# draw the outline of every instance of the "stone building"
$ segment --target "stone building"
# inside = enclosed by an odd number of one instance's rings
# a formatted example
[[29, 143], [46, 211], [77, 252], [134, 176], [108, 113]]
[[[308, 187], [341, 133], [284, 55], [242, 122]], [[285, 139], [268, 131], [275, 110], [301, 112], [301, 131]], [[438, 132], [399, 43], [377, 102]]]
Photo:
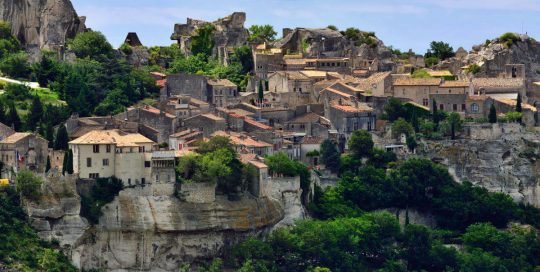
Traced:
[[110, 177], [114, 176], [122, 180], [125, 186], [142, 185], [152, 181], [152, 153], [156, 146], [156, 143], [140, 134], [136, 133], [131, 134], [125, 133], [119, 130], [94, 130], [74, 140], [69, 142], [69, 146], [73, 153], [73, 165], [74, 173], [79, 175], [80, 179], [94, 179], [104, 177]]
[[527, 101], [526, 98], [526, 89], [525, 82], [523, 78], [473, 78], [472, 81], [473, 93], [477, 95], [487, 95], [493, 98], [502, 98], [517, 99], [517, 95], [521, 94], [523, 101]]
[[373, 74], [365, 79], [360, 79], [349, 83], [349, 85], [356, 87], [356, 88], [364, 90], [374, 96], [381, 97], [389, 96], [393, 93], [391, 92], [392, 86], [392, 81], [391, 72], [379, 72]]
[[248, 191], [256, 197], [265, 197], [268, 193], [269, 188], [268, 181], [269, 183], [268, 166], [264, 162], [263, 158], [255, 154], [240, 154], [240, 160], [245, 164], [252, 166], [256, 169], [256, 175], [252, 179], [248, 181]]
[[189, 118], [197, 115], [207, 113], [210, 111], [209, 104], [203, 101], [193, 98], [189, 96], [179, 96], [177, 97], [173, 97], [169, 98], [165, 107], [165, 111], [170, 114], [174, 115], [179, 121], [183, 119]]
[[218, 79], [216, 80], [208, 80], [208, 84], [209, 90], [208, 89], [209, 98], [210, 102], [217, 107], [226, 107], [230, 105], [238, 103], [238, 86], [227, 79]]
[[229, 137], [237, 153], [248, 154], [256, 154], [260, 156], [269, 155], [274, 154], [273, 146], [272, 144], [261, 141], [242, 133], [228, 132], [221, 131], [217, 131], [210, 136], [222, 136]]
[[203, 141], [203, 133], [196, 129], [188, 129], [176, 133], [169, 136], [169, 148], [175, 150], [181, 151], [182, 150], [186, 150], [193, 146], [196, 142]]
[[30, 170], [39, 173], [44, 173], [48, 154], [48, 141], [45, 139], [33, 133], [21, 133], [17, 132], [8, 136], [0, 141], [0, 153], [1, 159], [4, 164], [4, 168], [0, 173], [2, 177], [10, 179], [14, 178], [13, 174], [15, 174], [22, 170]]
[[126, 37], [124, 41], [124, 44], [127, 44], [132, 47], [139, 47], [143, 46], [136, 32], [129, 32]]
[[393, 84], [393, 91], [394, 97], [407, 99], [418, 104], [425, 106], [429, 106], [430, 104], [429, 98], [430, 99], [429, 95], [433, 93], [434, 95], [437, 92], [442, 81], [438, 78], [396, 78]]
[[297, 132], [304, 133], [308, 136], [328, 137], [328, 131], [331, 127], [330, 122], [324, 117], [312, 112], [309, 112], [304, 114], [300, 115], [289, 121], [285, 123], [284, 130], [290, 132]]
[[151, 161], [152, 177], [151, 181], [155, 183], [175, 183], [176, 179], [175, 164], [175, 151], [153, 151], [152, 154]]
[[216, 115], [208, 113], [210, 114], [203, 114], [189, 118], [185, 119], [182, 127], [186, 129], [188, 128], [195, 129], [202, 131], [204, 137], [209, 137], [213, 133], [220, 130], [226, 130], [227, 124], [225, 119]]
[[128, 108], [125, 112], [115, 115], [115, 119], [127, 122], [137, 123], [139, 126], [139, 132], [157, 143], [168, 142], [168, 137], [175, 132], [178, 126], [177, 117], [163, 110], [147, 105], [140, 107], [135, 107]]
[[110, 116], [104, 117], [80, 117], [76, 114], [73, 114], [66, 122], [66, 128], [68, 133], [69, 139], [75, 139], [80, 137], [91, 131], [96, 130], [103, 130], [118, 129], [128, 133], [137, 133], [139, 129], [139, 124], [135, 122], [131, 122], [127, 121], [122, 118], [115, 118]]
[[187, 96], [207, 102], [209, 101], [209, 96], [208, 89], [207, 85], [208, 81], [206, 77], [202, 75], [182, 73], [178, 73], [180, 74], [167, 75], [167, 81], [164, 88], [161, 89], [160, 98], [161, 101], [166, 101], [169, 97], [176, 96]]
[[485, 95], [468, 95], [465, 102], [466, 104], [466, 116], [475, 119], [484, 118], [488, 118], [489, 113], [493, 100], [489, 97]]
[[357, 130], [362, 130], [371, 131], [375, 129], [376, 113], [375, 115], [374, 110], [365, 103], [354, 101], [339, 100], [330, 102], [329, 101], [325, 115], [330, 121], [334, 129], [336, 129], [339, 134], [347, 140], [352, 133]]
[[16, 133], [16, 131], [10, 127], [2, 123], [0, 123], [0, 140], [2, 140], [15, 133]]
[[320, 147], [325, 138], [321, 137], [309, 136], [307, 136], [302, 139], [302, 141], [300, 145], [300, 153], [301, 151], [300, 160], [307, 165], [316, 166], [319, 164], [319, 156], [308, 156], [310, 152], [319, 151], [320, 151]]
[[340, 58], [324, 58], [306, 59], [305, 64], [306, 62], [305, 69], [308, 70], [318, 70], [323, 71], [336, 72], [344, 74], [352, 74], [352, 63], [350, 59], [346, 57], [342, 57]]
[[283, 70], [283, 54], [281, 49], [273, 48], [268, 48], [267, 43], [256, 46], [253, 50], [254, 69], [256, 77], [260, 79], [267, 79], [269, 74], [278, 71]]

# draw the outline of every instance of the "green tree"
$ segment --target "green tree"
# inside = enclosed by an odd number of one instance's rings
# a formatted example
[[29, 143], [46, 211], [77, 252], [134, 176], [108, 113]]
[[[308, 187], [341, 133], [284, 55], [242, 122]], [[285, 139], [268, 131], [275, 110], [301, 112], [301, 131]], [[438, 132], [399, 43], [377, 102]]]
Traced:
[[15, 103], [11, 101], [9, 104], [9, 106], [7, 118], [7, 124], [13, 127], [15, 131], [20, 131], [22, 126], [20, 117], [19, 116], [15, 106]]
[[405, 249], [405, 258], [407, 261], [407, 268], [411, 271], [420, 271], [428, 267], [431, 261], [429, 257], [432, 245], [432, 239], [431, 235], [429, 231], [426, 227], [418, 225], [412, 224], [405, 226], [404, 236], [404, 240], [403, 245]]
[[68, 42], [68, 46], [75, 54], [79, 58], [88, 58], [101, 61], [113, 57], [113, 48], [106, 38], [101, 32], [93, 31], [88, 31], [80, 33], [72, 40]]
[[50, 156], [47, 156], [46, 166], [45, 171], [45, 173], [48, 173], [51, 168], [51, 165]]
[[7, 118], [6, 116], [6, 112], [4, 106], [5, 106], [4, 102], [0, 100], [0, 123], [8, 124]]
[[214, 42], [213, 35], [215, 28], [211, 23], [206, 23], [196, 30], [196, 35], [191, 37], [191, 53], [194, 55], [202, 54], [205, 60], [212, 55], [212, 53], [214, 46]]
[[398, 139], [401, 135], [401, 134], [405, 134], [406, 137], [412, 136], [414, 133], [414, 129], [411, 124], [406, 121], [405, 119], [401, 118], [398, 119], [392, 123], [392, 136], [394, 139]]
[[430, 45], [430, 51], [429, 49], [427, 54], [426, 52], [426, 57], [429, 57], [434, 56], [441, 60], [445, 60], [446, 59], [454, 56], [455, 54], [452, 47], [447, 43], [440, 41], [432, 41]]
[[67, 172], [69, 174], [73, 174], [74, 170], [73, 169], [73, 153], [71, 149], [70, 148], [67, 152], [67, 163], [65, 167], [65, 172]]
[[251, 47], [247, 46], [241, 46], [234, 49], [234, 53], [231, 59], [231, 62], [237, 62], [241, 64], [242, 68], [242, 73], [245, 74], [249, 73], [253, 70], [254, 64], [253, 56], [252, 52]]
[[456, 132], [461, 130], [463, 121], [458, 113], [454, 112], [453, 112], [448, 116], [448, 120], [450, 127], [451, 139], [454, 140], [455, 140], [456, 136]]
[[58, 64], [52, 57], [47, 54], [43, 54], [41, 58], [40, 62], [33, 65], [33, 70], [37, 80], [41, 87], [47, 87], [49, 83], [54, 81], [59, 74], [60, 73]]
[[521, 114], [522, 110], [522, 99], [521, 94], [518, 93], [516, 106], [515, 110], [516, 112], [520, 112]]
[[262, 103], [264, 99], [264, 91], [263, 87], [262, 80], [259, 80], [258, 89], [258, 99], [260, 103]]
[[415, 137], [413, 135], [406, 137], [406, 143], [408, 148], [412, 153], [415, 150], [418, 145], [418, 144]]
[[438, 129], [439, 124], [440, 120], [440, 117], [437, 106], [437, 103], [435, 99], [433, 99], [432, 102], [432, 120], [434, 124], [434, 130], [437, 131]]
[[7, 22], [1, 21], [0, 22], [0, 59], [2, 59], [8, 55], [17, 52], [21, 50], [21, 45], [20, 43], [15, 36], [12, 35], [11, 28], [11, 24]]
[[68, 166], [69, 167], [68, 163], [69, 161], [69, 154], [67, 150], [65, 151], [64, 152], [64, 156], [62, 166], [62, 174], [65, 175], [67, 171]]
[[7, 56], [0, 60], [0, 69], [3, 73], [15, 78], [25, 79], [25, 80], [29, 79], [32, 71], [30, 65], [28, 61], [28, 55], [22, 51], [18, 53], [8, 54]]
[[67, 131], [66, 126], [62, 124], [59, 127], [57, 130], [54, 145], [54, 149], [57, 150], [67, 150], [68, 148], [68, 141], [69, 139]]
[[334, 25], [328, 25], [327, 28], [335, 31], [338, 31], [338, 28]]
[[353, 132], [349, 139], [348, 144], [349, 149], [352, 154], [357, 158], [361, 158], [366, 157], [370, 155], [373, 149], [374, 143], [372, 139], [372, 135], [368, 132], [363, 130], [358, 130]]
[[272, 42], [275, 40], [277, 33], [271, 25], [251, 25], [248, 31], [250, 35], [249, 40], [250, 41], [254, 41], [258, 39], [260, 39], [264, 41], [265, 42]]
[[33, 98], [32, 103], [29, 114], [28, 115], [26, 125], [27, 129], [31, 131], [35, 131], [43, 116], [43, 106], [40, 99], [36, 94]]
[[384, 106], [384, 110], [386, 115], [388, 119], [388, 121], [393, 122], [396, 120], [401, 117], [402, 118], [406, 117], [406, 111], [403, 106], [400, 100], [394, 97], [391, 97], [388, 101], [388, 103]]
[[30, 171], [22, 170], [17, 174], [16, 181], [16, 189], [19, 194], [24, 197], [29, 199], [36, 200], [40, 195], [40, 190], [42, 182], [41, 178], [36, 175]]
[[494, 105], [495, 104], [491, 104], [489, 113], [488, 118], [488, 119], [490, 123], [497, 123], [497, 114], [496, 109]]
[[506, 118], [507, 118], [509, 122], [520, 122], [523, 116], [523, 113], [519, 112], [507, 112], [506, 114]]
[[338, 173], [341, 166], [340, 159], [341, 155], [336, 142], [330, 139], [326, 139], [322, 142], [321, 147], [321, 161], [325, 166], [329, 170], [334, 173]]

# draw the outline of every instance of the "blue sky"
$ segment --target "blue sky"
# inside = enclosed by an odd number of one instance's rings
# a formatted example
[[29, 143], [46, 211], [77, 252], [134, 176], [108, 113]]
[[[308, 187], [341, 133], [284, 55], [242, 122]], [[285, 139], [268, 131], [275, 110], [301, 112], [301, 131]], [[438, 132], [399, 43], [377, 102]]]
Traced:
[[282, 27], [324, 27], [332, 23], [341, 29], [353, 26], [366, 31], [373, 31], [387, 44], [405, 51], [411, 48], [418, 53], [424, 53], [432, 40], [446, 41], [456, 49], [461, 46], [468, 50], [475, 44], [483, 43], [487, 38], [494, 38], [507, 31], [526, 33], [540, 40], [540, 0], [346, 0], [335, 1], [325, 0], [201, 0], [72, 0], [79, 15], [87, 17], [87, 27], [103, 32], [115, 47], [119, 46], [128, 32], [133, 31], [138, 33], [143, 45], [167, 45], [171, 43], [170, 38], [175, 23], [184, 23], [187, 17], [212, 21], [236, 11], [243, 11], [247, 13], [246, 27], [255, 24], [272, 24], [280, 36]]

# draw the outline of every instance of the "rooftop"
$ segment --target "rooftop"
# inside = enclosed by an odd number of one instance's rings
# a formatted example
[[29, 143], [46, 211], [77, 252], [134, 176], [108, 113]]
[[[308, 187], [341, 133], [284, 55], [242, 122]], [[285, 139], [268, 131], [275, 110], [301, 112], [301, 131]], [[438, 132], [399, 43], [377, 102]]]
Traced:
[[332, 103], [332, 108], [345, 112], [353, 113], [368, 112], [372, 112], [373, 110], [374, 109], [370, 107], [365, 103], [358, 103], [358, 105], [357, 107], [349, 105], [342, 105], [335, 103], [333, 105]]
[[325, 140], [321, 137], [309, 136], [311, 137], [304, 137], [302, 143], [303, 144], [320, 144]]
[[450, 71], [446, 70], [427, 70], [427, 72], [430, 76], [435, 77], [452, 77], [453, 75]]
[[477, 88], [487, 87], [498, 88], [522, 88], [524, 87], [524, 83], [523, 79], [517, 78], [474, 78], [473, 81], [473, 85]]
[[460, 80], [454, 81], [446, 80], [448, 81], [444, 81], [440, 86], [440, 87], [445, 88], [466, 88], [470, 86], [470, 82], [468, 81], [462, 81]]
[[141, 144], [153, 144], [155, 143], [151, 140], [138, 133], [128, 134], [116, 129], [112, 130], [94, 130], [68, 143], [71, 144], [85, 145], [96, 144], [112, 144], [121, 147], [130, 147], [137, 146]]
[[236, 87], [238, 86], [229, 80], [227, 79], [216, 79], [214, 80], [208, 80], [208, 84], [212, 86], [219, 86], [232, 87]]
[[165, 112], [166, 111], [162, 111], [159, 109], [149, 105], [145, 105], [142, 107], [140, 107], [141, 110], [155, 114], [159, 115], [159, 114], [163, 113], [166, 117], [171, 118], [175, 118], [177, 117], [173, 115]]
[[5, 144], [12, 144], [17, 142], [33, 134], [31, 133], [23, 133], [17, 132], [13, 134], [0, 141], [0, 143]]
[[304, 114], [296, 117], [288, 122], [289, 123], [313, 123], [318, 122], [321, 117], [321, 116], [315, 113], [311, 112]]
[[212, 136], [224, 136], [229, 137], [232, 143], [237, 146], [254, 147], [256, 148], [261, 147], [272, 147], [272, 145], [263, 141], [256, 140], [251, 137], [248, 136], [243, 134], [231, 132], [228, 133], [223, 131], [217, 131], [212, 134]]
[[269, 126], [252, 119], [248, 118], [246, 118], [245, 117], [244, 122], [257, 127], [265, 130], [269, 130], [273, 128]]
[[396, 78], [394, 82], [393, 86], [439, 86], [441, 83], [441, 79], [439, 78]]
[[[493, 99], [501, 103], [514, 107], [517, 105], [517, 100], [505, 98], [495, 98]], [[527, 109], [532, 111], [535, 112], [537, 111], [536, 107], [526, 103], [522, 103], [522, 107], [523, 109]]]
[[225, 121], [225, 119], [216, 115], [209, 113], [207, 114], [201, 114], [201, 116], [212, 120], [215, 121]]

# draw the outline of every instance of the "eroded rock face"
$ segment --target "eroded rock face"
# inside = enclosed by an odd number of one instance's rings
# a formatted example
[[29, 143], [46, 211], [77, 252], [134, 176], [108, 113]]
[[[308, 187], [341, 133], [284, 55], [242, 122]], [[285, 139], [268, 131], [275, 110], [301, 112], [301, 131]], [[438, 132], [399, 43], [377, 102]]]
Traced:
[[78, 33], [85, 30], [84, 17], [79, 17], [73, 7], [72, 3], [68, 0], [5, 0], [0, 2], [0, 20], [6, 21], [11, 23], [13, 33], [27, 48], [52, 49], [65, 44], [66, 40], [74, 37]]
[[233, 245], [249, 236], [258, 235], [283, 219], [284, 213], [278, 202], [269, 198], [251, 199], [245, 198], [240, 201], [230, 202], [224, 197], [218, 197], [214, 203], [198, 204], [182, 202], [172, 196], [133, 196], [123, 193], [111, 203], [105, 206], [99, 224], [89, 231], [85, 241], [72, 250], [72, 259], [76, 266], [84, 269], [101, 268], [112, 271], [175, 271], [184, 263], [194, 263], [218, 256]]
[[459, 181], [467, 180], [475, 184], [486, 188], [490, 191], [507, 193], [517, 202], [529, 203], [540, 208], [540, 164], [531, 152], [540, 152], [540, 135], [533, 133], [514, 133], [506, 134], [495, 140], [465, 140], [434, 142], [428, 142], [424, 152], [428, 157], [440, 159], [448, 166], [451, 174]]

